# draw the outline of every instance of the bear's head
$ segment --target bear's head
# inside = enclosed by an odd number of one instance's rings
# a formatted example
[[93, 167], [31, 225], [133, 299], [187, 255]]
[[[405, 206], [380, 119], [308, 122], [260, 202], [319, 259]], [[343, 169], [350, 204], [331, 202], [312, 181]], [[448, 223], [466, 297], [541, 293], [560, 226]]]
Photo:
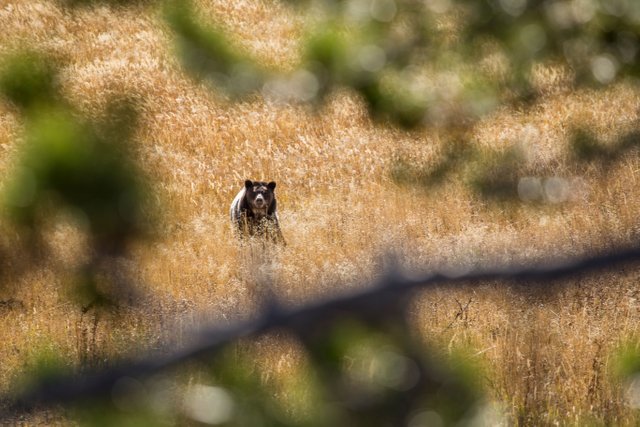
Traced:
[[245, 197], [251, 209], [255, 214], [262, 215], [271, 214], [272, 206], [274, 203], [275, 198], [274, 191], [276, 187], [276, 183], [272, 181], [268, 183], [266, 182], [245, 180]]

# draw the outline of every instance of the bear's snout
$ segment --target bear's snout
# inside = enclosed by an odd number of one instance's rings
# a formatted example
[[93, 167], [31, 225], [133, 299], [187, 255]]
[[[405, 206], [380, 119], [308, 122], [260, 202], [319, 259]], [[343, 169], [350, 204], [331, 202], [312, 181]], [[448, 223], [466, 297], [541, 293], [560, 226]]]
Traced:
[[262, 194], [258, 194], [255, 199], [255, 205], [259, 208], [260, 208], [264, 207], [265, 203], [265, 200]]

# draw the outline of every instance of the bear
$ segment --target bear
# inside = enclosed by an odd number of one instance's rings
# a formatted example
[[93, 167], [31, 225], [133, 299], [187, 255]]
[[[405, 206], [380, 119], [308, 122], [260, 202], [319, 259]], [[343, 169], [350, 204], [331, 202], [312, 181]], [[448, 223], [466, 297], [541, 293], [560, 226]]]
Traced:
[[286, 245], [280, 227], [277, 212], [277, 203], [274, 191], [276, 187], [276, 183], [272, 181], [268, 183], [267, 182], [246, 180], [244, 186], [236, 196], [233, 201], [230, 208], [230, 215], [232, 226], [240, 238], [255, 236], [263, 238], [268, 241], [279, 244]]

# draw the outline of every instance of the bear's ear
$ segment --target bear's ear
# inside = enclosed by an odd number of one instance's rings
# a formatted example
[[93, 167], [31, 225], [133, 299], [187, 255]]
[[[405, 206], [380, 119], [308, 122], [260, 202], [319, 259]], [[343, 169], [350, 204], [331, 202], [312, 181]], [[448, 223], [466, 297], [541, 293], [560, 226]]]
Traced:
[[273, 191], [276, 187], [276, 184], [273, 180], [272, 182], [269, 182], [267, 186], [269, 189]]
[[246, 180], [245, 183], [245, 188], [249, 189], [249, 188], [253, 187], [253, 185], [252, 181], [248, 180]]

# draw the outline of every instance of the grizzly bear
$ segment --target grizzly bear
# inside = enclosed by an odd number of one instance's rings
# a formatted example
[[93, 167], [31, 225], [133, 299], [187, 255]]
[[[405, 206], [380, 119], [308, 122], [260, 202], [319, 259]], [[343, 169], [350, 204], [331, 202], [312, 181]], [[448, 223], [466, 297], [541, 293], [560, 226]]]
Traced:
[[276, 182], [268, 182], [246, 180], [244, 187], [236, 196], [231, 204], [230, 213], [232, 225], [240, 238], [254, 236], [263, 238], [274, 243], [285, 244], [284, 238], [280, 229], [277, 211], [277, 203], [274, 191], [276, 187]]

